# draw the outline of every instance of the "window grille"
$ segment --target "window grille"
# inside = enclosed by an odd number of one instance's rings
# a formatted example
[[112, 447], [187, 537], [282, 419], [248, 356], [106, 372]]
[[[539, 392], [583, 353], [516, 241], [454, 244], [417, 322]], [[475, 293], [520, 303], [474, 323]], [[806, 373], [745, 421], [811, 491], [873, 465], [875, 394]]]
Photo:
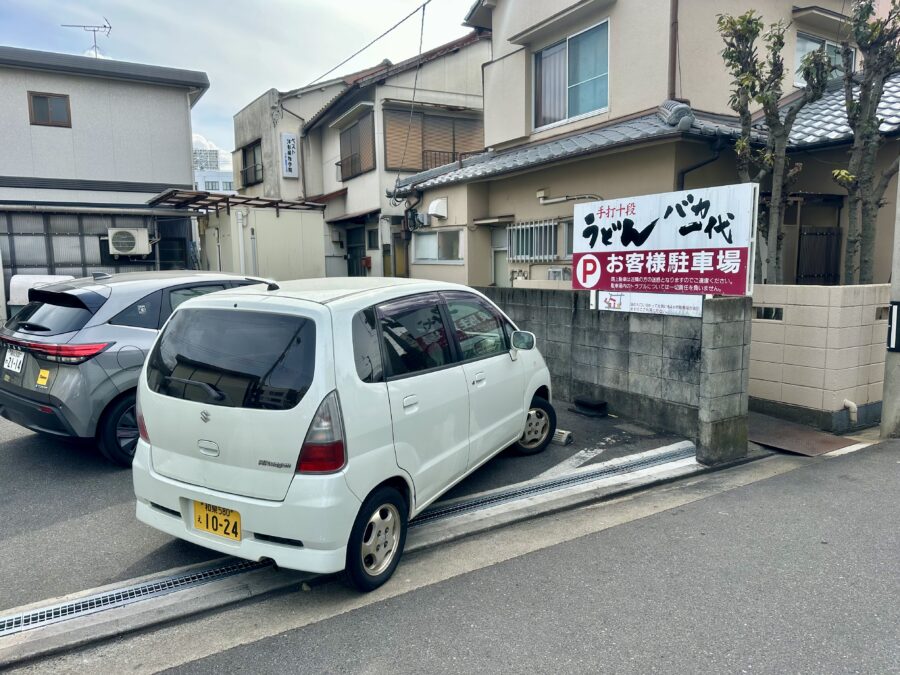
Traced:
[[508, 247], [508, 261], [513, 262], [549, 262], [557, 259], [557, 221], [553, 220], [545, 221], [531, 221], [513, 224], [507, 227]]

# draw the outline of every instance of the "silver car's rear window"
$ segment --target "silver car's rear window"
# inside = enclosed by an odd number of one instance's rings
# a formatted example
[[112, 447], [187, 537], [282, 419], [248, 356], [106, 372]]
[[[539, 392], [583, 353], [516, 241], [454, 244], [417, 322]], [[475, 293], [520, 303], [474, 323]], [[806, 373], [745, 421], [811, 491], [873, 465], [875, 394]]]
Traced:
[[51, 336], [81, 330], [92, 316], [92, 312], [83, 307], [69, 306], [45, 302], [36, 301], [27, 303], [17, 314], [7, 321], [5, 327], [11, 331], [28, 333], [39, 335]]
[[280, 410], [292, 408], [300, 402], [312, 383], [315, 365], [316, 331], [314, 320], [298, 316], [241, 310], [197, 308], [178, 311], [167, 324], [149, 358], [147, 374], [150, 389], [165, 396], [229, 407]]

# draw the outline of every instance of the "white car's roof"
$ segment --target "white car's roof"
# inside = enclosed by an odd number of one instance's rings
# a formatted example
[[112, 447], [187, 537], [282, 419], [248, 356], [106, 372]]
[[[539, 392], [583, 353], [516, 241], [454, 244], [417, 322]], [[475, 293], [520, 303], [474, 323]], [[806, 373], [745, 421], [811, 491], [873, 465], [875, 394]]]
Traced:
[[230, 291], [219, 292], [220, 297], [224, 293], [231, 295], [260, 295], [286, 297], [324, 304], [330, 303], [343, 299], [364, 302], [373, 302], [403, 294], [438, 290], [469, 289], [467, 287], [445, 282], [417, 279], [382, 277], [331, 277], [277, 282], [278, 290], [266, 291], [262, 285], [247, 286]]

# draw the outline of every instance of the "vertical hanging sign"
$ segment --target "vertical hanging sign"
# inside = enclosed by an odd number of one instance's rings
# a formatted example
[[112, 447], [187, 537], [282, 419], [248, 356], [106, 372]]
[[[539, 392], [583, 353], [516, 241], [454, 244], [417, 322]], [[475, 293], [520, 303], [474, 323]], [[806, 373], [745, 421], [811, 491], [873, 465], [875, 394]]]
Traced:
[[299, 178], [299, 172], [297, 142], [297, 135], [293, 133], [281, 132], [281, 139], [282, 171], [282, 177], [289, 178]]

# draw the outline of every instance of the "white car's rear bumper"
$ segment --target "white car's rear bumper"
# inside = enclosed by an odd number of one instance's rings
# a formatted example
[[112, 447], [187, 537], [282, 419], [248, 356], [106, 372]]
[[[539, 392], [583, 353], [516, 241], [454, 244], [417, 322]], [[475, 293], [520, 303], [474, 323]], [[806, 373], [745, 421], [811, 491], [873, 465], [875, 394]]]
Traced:
[[[251, 560], [272, 559], [279, 567], [316, 573], [332, 573], [344, 569], [347, 543], [353, 523], [360, 507], [360, 501], [350, 490], [342, 473], [318, 476], [295, 476], [284, 501], [278, 502], [233, 495], [179, 482], [155, 473], [150, 465], [149, 445], [140, 440], [133, 463], [133, 483], [137, 502], [136, 515], [138, 520], [166, 533], [204, 547], [237, 557]], [[234, 541], [193, 528], [193, 504], [194, 500], [238, 511], [241, 518], [241, 541]], [[275, 542], [261, 539], [257, 535], [291, 540], [297, 544]]]

